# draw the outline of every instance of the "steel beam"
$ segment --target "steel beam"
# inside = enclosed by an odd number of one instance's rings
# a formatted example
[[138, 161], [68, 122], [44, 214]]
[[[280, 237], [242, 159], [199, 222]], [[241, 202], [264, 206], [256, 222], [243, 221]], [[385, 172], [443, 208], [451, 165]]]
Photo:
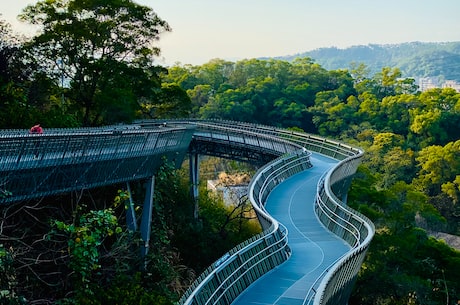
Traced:
[[151, 229], [152, 216], [153, 208], [153, 203], [154, 185], [155, 177], [153, 176], [146, 181], [145, 187], [146, 189], [145, 193], [145, 197], [142, 214], [141, 221], [140, 231], [143, 244], [141, 247], [141, 257], [144, 258], [144, 264], [146, 264], [145, 258], [148, 253]]
[[198, 208], [198, 204], [199, 188], [198, 190], [199, 182], [199, 154], [197, 153], [190, 153], [189, 156], [190, 177], [191, 185], [191, 192], [192, 198], [194, 202], [194, 218], [197, 219], [199, 214]]
[[132, 197], [132, 193], [131, 191], [129, 182], [126, 183], [126, 184], [129, 197], [129, 204], [126, 208], [126, 218], [127, 226], [128, 230], [132, 232], [136, 232], [138, 228], [137, 227], [137, 223], [135, 214], [134, 203]]

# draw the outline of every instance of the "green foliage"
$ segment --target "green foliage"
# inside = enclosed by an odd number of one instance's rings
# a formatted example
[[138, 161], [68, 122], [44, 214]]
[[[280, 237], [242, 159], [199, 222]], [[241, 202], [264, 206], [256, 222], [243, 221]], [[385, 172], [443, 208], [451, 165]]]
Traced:
[[460, 122], [460, 94], [449, 87], [444, 89], [432, 89], [419, 95], [419, 107], [415, 107], [409, 110], [411, 117], [411, 121], [410, 130], [423, 140], [420, 141], [422, 147], [430, 145], [445, 145], [446, 143], [458, 140], [458, 136], [457, 127]]
[[[412, 119], [408, 110], [409, 109], [413, 109], [419, 107], [420, 103], [419, 99], [415, 95], [411, 94], [399, 94], [401, 95], [388, 96], [383, 98], [381, 102], [378, 117], [373, 117], [380, 120], [376, 120], [376, 125], [383, 129], [388, 129], [392, 131], [397, 134], [403, 135], [409, 133], [407, 128], [410, 124]], [[388, 118], [385, 120], [381, 119], [383, 118]]]
[[14, 35], [9, 24], [0, 19], [0, 110], [0, 128], [17, 128], [22, 121], [29, 119], [26, 112], [27, 100], [27, 91], [24, 84], [28, 81], [27, 69], [22, 70], [21, 58], [23, 57], [23, 53], [20, 47], [21, 43]]
[[132, 277], [121, 274], [114, 278], [109, 287], [105, 289], [101, 289], [101, 287], [95, 287], [94, 296], [78, 300], [78, 305], [94, 305], [115, 304], [122, 305], [141, 304], [146, 305], [150, 304], [161, 305], [173, 305], [174, 303], [168, 298], [149, 289], [146, 289], [146, 282], [149, 278], [143, 278], [142, 274], [138, 272]]
[[150, 100], [144, 100], [140, 102], [142, 115], [149, 119], [183, 118], [189, 116], [192, 108], [191, 100], [185, 91], [176, 84], [165, 84], [156, 92], [154, 97]]
[[99, 248], [102, 244], [105, 238], [109, 237], [115, 234], [121, 233], [122, 229], [118, 225], [117, 218], [111, 208], [101, 210], [91, 211], [80, 216], [74, 223], [68, 224], [61, 221], [55, 221], [54, 224], [57, 231], [61, 231], [65, 233], [69, 236], [68, 241], [68, 249], [70, 256], [70, 262], [69, 266], [75, 273], [78, 292], [84, 295], [91, 295], [94, 293], [90, 284], [93, 274], [98, 271], [101, 267], [99, 262], [100, 258]]
[[424, 304], [441, 304], [446, 298], [446, 292], [452, 300], [459, 299], [460, 287], [456, 279], [457, 275], [447, 270], [451, 268], [458, 268], [460, 253], [428, 236], [425, 230], [421, 228], [439, 228], [444, 221], [437, 210], [429, 203], [427, 196], [413, 189], [411, 185], [401, 182], [395, 183], [391, 188], [379, 192], [375, 187], [379, 179], [362, 165], [353, 183], [349, 196], [349, 204], [369, 216], [376, 223], [377, 232], [372, 242], [364, 263], [359, 275], [355, 290], [350, 300], [349, 304], [407, 304], [410, 298]]
[[159, 55], [159, 48], [152, 46], [161, 32], [170, 30], [169, 25], [158, 17], [151, 9], [128, 0], [124, 1], [73, 1], [56, 0], [58, 1], [40, 1], [25, 8], [20, 18], [32, 24], [40, 25], [41, 32], [26, 45], [33, 61], [39, 63], [49, 76], [57, 80], [64, 78], [68, 86], [68, 97], [81, 116], [84, 126], [133, 120], [135, 111], [139, 109], [138, 102], [143, 98], [151, 98], [153, 94], [152, 89], [159, 86], [158, 72], [153, 65], [154, 56]]
[[18, 285], [13, 264], [14, 263], [14, 259], [10, 250], [5, 248], [3, 244], [0, 244], [0, 303], [7, 305], [17, 305], [26, 304], [26, 300], [22, 297], [18, 297], [16, 291], [16, 286]]
[[443, 243], [427, 236], [425, 231], [415, 228], [399, 230], [397, 234], [386, 228], [378, 230], [369, 250], [358, 280], [356, 289], [349, 303], [354, 304], [407, 304], [409, 295], [416, 295], [418, 304], [444, 304], [447, 298], [458, 301], [460, 289], [457, 277], [452, 270], [460, 267], [460, 255], [458, 251], [454, 251]]
[[[194, 273], [188, 268], [182, 264], [178, 251], [171, 246], [170, 211], [164, 206], [171, 199], [175, 202], [180, 194], [180, 190], [176, 189], [172, 194], [155, 195], [155, 203], [149, 251], [145, 263], [141, 261], [139, 248], [141, 244], [138, 232], [123, 231], [119, 223], [129, 201], [129, 193], [120, 189], [114, 199], [114, 208], [107, 208], [96, 210], [84, 211], [84, 205], [77, 209], [71, 221], [53, 221], [53, 229], [48, 236], [49, 242], [55, 242], [56, 237], [67, 241], [68, 263], [71, 272], [69, 276], [72, 280], [67, 287], [68, 291], [65, 298], [60, 298], [57, 304], [68, 305], [72, 304], [89, 305], [116, 304], [157, 304], [172, 305], [186, 289], [194, 277]], [[172, 186], [176, 183], [172, 177], [176, 177], [171, 165], [166, 163], [158, 175], [157, 182], [166, 189], [165, 182], [168, 186]], [[141, 211], [141, 207], [134, 203], [136, 212]], [[133, 192], [140, 191], [136, 185]], [[115, 216], [122, 211], [120, 217]]]
[[353, 80], [347, 71], [326, 71], [318, 65], [307, 59], [300, 59], [291, 63], [275, 60], [265, 60], [251, 59], [233, 63], [221, 60], [214, 60], [201, 66], [175, 66], [169, 69], [170, 73], [163, 78], [166, 83], [183, 85], [190, 97], [193, 107], [192, 116], [204, 118], [219, 118], [244, 121], [281, 126], [297, 126], [308, 131], [315, 131], [308, 108], [314, 104], [315, 95], [322, 92], [331, 96], [336, 96], [338, 100], [345, 100], [354, 93]]
[[458, 174], [460, 171], [460, 140], [448, 143], [444, 146], [429, 146], [421, 150], [417, 158], [416, 159], [420, 168], [418, 177], [414, 179], [414, 184], [418, 186], [422, 191], [431, 196], [435, 196], [444, 191], [455, 200], [458, 196], [454, 186], [458, 184]]

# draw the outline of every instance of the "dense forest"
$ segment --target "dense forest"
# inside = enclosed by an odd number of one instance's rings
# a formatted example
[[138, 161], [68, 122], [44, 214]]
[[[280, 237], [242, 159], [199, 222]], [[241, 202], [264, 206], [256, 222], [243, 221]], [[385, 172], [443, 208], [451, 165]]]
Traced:
[[[136, 119], [185, 117], [236, 120], [289, 128], [340, 140], [363, 148], [367, 152], [351, 186], [347, 203], [374, 220], [377, 232], [360, 273], [349, 304], [457, 304], [460, 300], [460, 252], [432, 236], [438, 231], [460, 236], [460, 134], [460, 93], [452, 89], [434, 89], [420, 93], [414, 79], [402, 77], [401, 69], [390, 64], [375, 72], [362, 63], [347, 69], [327, 69], [309, 57], [297, 58], [291, 61], [276, 59], [250, 59], [233, 62], [217, 59], [202, 65], [178, 65], [167, 68], [156, 65], [155, 58], [160, 51], [155, 45], [161, 33], [171, 31], [170, 26], [149, 8], [130, 1], [71, 1], [41, 1], [24, 9], [21, 20], [41, 26], [41, 32], [29, 39], [18, 37], [7, 23], [0, 21], [0, 129], [28, 128], [39, 121], [45, 128], [93, 126], [130, 122]], [[139, 236], [125, 228], [124, 209], [128, 199], [122, 185], [0, 207], [0, 304], [173, 304], [201, 271], [231, 247], [261, 230], [251, 218], [248, 204], [243, 198], [237, 205], [228, 207], [202, 189], [200, 196], [200, 218], [194, 219], [186, 168], [175, 170], [166, 161], [156, 180], [154, 222], [149, 254], [146, 265], [139, 257]], [[233, 162], [210, 159], [204, 163], [203, 172], [250, 172], [255, 169]], [[142, 185], [133, 186], [134, 201], [141, 201]]]
[[367, 66], [372, 73], [378, 73], [383, 67], [400, 68], [403, 77], [410, 77], [416, 79], [429, 77], [434, 79], [441, 83], [447, 80], [452, 80], [460, 82], [460, 42], [446, 42], [442, 43], [418, 42], [381, 45], [375, 44], [354, 46], [342, 49], [334, 47], [318, 49], [290, 56], [277, 57], [276, 59], [291, 61], [296, 58], [301, 57], [306, 57], [311, 58], [328, 70], [347, 69], [357, 64], [363, 64]]

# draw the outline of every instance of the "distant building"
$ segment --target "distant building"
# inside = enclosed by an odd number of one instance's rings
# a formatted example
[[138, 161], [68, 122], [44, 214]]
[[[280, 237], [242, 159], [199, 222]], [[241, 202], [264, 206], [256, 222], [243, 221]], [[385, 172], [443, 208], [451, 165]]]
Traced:
[[448, 80], [443, 83], [442, 88], [452, 88], [456, 90], [458, 92], [460, 92], [460, 83], [455, 82], [457, 81], [450, 80]]
[[447, 80], [441, 84], [440, 84], [436, 78], [431, 77], [427, 77], [425, 78], [420, 78], [419, 81], [419, 90], [423, 92], [431, 89], [438, 88], [452, 88], [456, 90], [458, 92], [460, 92], [460, 83], [457, 82], [453, 80]]
[[419, 88], [422, 92], [426, 91], [430, 89], [439, 88], [438, 82], [435, 78], [429, 77], [425, 77], [427, 78], [420, 78], [419, 81]]

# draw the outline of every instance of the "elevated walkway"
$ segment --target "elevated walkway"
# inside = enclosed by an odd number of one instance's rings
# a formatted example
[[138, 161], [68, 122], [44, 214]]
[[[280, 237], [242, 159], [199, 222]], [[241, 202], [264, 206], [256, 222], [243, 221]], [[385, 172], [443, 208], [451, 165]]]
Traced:
[[198, 127], [196, 122], [181, 121], [167, 124], [154, 123], [108, 126], [99, 128], [63, 129], [49, 129], [42, 135], [29, 135], [26, 130], [3, 130], [0, 134], [0, 204], [15, 202], [73, 191], [151, 178], [166, 159], [177, 167], [181, 166], [186, 154], [204, 154], [248, 162], [261, 166], [279, 156], [300, 149], [300, 145], [255, 132], [209, 124], [205, 124]]
[[[42, 135], [29, 135], [24, 131], [3, 131], [0, 135], [0, 204], [7, 204], [60, 193], [118, 183], [139, 180], [146, 181], [146, 191], [140, 228], [143, 245], [142, 253], [146, 255], [149, 245], [154, 177], [165, 158], [180, 166], [186, 154], [189, 155], [191, 173], [192, 195], [197, 196], [199, 154], [206, 154], [263, 165], [253, 178], [249, 187], [249, 197], [264, 231], [232, 249], [207, 269], [190, 287], [178, 303], [182, 305], [277, 304], [310, 304], [345, 305], [375, 230], [370, 220], [346, 206], [345, 200], [351, 180], [363, 155], [363, 151], [342, 143], [303, 133], [239, 122], [221, 121], [176, 120], [166, 123], [157, 121], [141, 122], [131, 125], [84, 129], [48, 130]], [[137, 225], [132, 206], [127, 210], [128, 228], [136, 231]]]
[[312, 163], [313, 167], [293, 176], [279, 185], [270, 193], [265, 206], [267, 212], [285, 226], [289, 233], [289, 244], [292, 254], [288, 260], [265, 275], [247, 288], [231, 305], [294, 305], [312, 304], [312, 300], [306, 299], [312, 289], [317, 288], [319, 282], [324, 275], [326, 270], [350, 249], [349, 245], [325, 228], [316, 215], [314, 208], [317, 185], [320, 179], [337, 161], [314, 153], [310, 158]]
[[193, 125], [143, 129], [136, 125], [124, 125], [120, 126], [109, 126], [101, 128], [61, 129], [47, 129], [44, 134], [29, 135], [26, 130], [5, 130], [0, 133], [0, 204], [15, 202], [77, 190], [86, 189], [149, 178], [154, 174], [166, 158], [177, 166], [181, 165], [190, 144], [194, 129]]

